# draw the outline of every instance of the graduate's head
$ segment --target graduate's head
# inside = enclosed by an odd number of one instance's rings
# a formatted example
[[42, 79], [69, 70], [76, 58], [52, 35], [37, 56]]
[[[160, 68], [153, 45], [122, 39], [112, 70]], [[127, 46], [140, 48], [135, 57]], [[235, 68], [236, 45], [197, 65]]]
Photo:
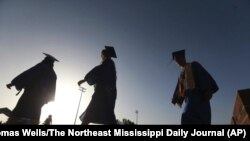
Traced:
[[51, 119], [52, 119], [52, 115], [51, 114], [47, 117]]
[[53, 66], [53, 65], [55, 61], [58, 62], [59, 62], [56, 58], [49, 54], [45, 53], [42, 53], [46, 56], [45, 57], [43, 61], [44, 62]]
[[186, 63], [185, 52], [185, 50], [178, 50], [180, 51], [176, 51], [172, 53], [173, 60], [175, 60], [175, 61], [179, 66], [184, 67]]
[[105, 60], [112, 57], [115, 58], [117, 58], [116, 53], [114, 49], [114, 47], [110, 46], [105, 46], [105, 49], [102, 50], [102, 55], [101, 53], [102, 60]]

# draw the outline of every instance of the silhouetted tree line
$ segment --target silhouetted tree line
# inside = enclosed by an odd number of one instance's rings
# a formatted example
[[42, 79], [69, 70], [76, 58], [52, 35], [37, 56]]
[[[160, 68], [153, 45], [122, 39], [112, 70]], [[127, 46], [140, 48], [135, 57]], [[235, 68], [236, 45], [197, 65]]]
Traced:
[[118, 118], [117, 120], [117, 124], [120, 125], [137, 125], [135, 123], [128, 119], [124, 118], [123, 118], [121, 122]]

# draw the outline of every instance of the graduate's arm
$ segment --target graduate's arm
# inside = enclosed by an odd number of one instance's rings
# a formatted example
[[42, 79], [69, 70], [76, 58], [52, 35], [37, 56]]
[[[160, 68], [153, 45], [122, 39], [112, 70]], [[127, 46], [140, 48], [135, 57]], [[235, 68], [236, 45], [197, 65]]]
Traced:
[[12, 86], [15, 86], [11, 83], [10, 83], [5, 86], [9, 89], [11, 89]]
[[198, 85], [198, 88], [203, 92], [205, 99], [209, 100], [212, 98], [214, 91], [215, 93], [218, 89], [218, 87], [216, 83], [210, 74], [206, 71], [204, 67], [202, 67], [199, 63], [195, 62], [194, 64], [195, 68], [194, 69], [196, 73], [196, 81]]
[[78, 82], [78, 86], [79, 86], [87, 80], [83, 79], [79, 81]]

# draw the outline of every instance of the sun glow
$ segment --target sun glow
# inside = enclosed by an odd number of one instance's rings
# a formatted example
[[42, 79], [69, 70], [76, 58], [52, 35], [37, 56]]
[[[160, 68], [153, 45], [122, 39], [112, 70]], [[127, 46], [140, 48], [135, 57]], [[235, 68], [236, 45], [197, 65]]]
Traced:
[[91, 96], [91, 87], [84, 85], [84, 88], [88, 89], [87, 90], [87, 91], [82, 93], [82, 97], [79, 109], [78, 114], [77, 113], [78, 106], [80, 100], [81, 92], [77, 86], [78, 85], [73, 86], [66, 84], [68, 83], [64, 83], [62, 84], [58, 84], [58, 87], [56, 91], [56, 97], [54, 102], [51, 102], [43, 106], [42, 110], [42, 114], [40, 119], [41, 123], [42, 124], [45, 119], [51, 114], [52, 116], [52, 124], [68, 124], [72, 125], [75, 124], [79, 124], [81, 123], [79, 119], [79, 117], [81, 114], [85, 109], [90, 100]]

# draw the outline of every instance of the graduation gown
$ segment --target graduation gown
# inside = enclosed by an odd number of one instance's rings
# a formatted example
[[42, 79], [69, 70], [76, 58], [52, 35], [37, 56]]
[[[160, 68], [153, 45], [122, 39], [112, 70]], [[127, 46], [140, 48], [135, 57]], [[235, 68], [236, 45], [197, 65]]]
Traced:
[[42, 62], [22, 73], [12, 80], [11, 82], [16, 88], [18, 90], [24, 89], [23, 93], [12, 112], [12, 116], [16, 118], [17, 117], [26, 118], [34, 120], [39, 121], [41, 113], [41, 109], [43, 105], [49, 102], [54, 100], [55, 96], [56, 82], [57, 77], [53, 69], [53, 66], [46, 63], [46, 62], [42, 61]]
[[[172, 99], [172, 103], [175, 104], [179, 105], [181, 107], [184, 101], [185, 101], [185, 105], [181, 120], [182, 125], [183, 124], [211, 124], [211, 114], [210, 99], [213, 94], [219, 89], [215, 81], [212, 77], [199, 63], [194, 61], [190, 64], [191, 68], [185, 67], [184, 71], [181, 73], [180, 78], [184, 79], [184, 81], [179, 81], [182, 79], [179, 79]], [[184, 93], [180, 94], [180, 86], [183, 85]]]
[[106, 59], [101, 65], [95, 67], [89, 72], [87, 74], [84, 79], [86, 80], [89, 85], [94, 85], [95, 89], [94, 88], [94, 93], [90, 102], [87, 108], [80, 118], [83, 122], [87, 122], [106, 124], [116, 124], [116, 119], [114, 111], [117, 92], [116, 87], [116, 71], [114, 62], [110, 59]]

